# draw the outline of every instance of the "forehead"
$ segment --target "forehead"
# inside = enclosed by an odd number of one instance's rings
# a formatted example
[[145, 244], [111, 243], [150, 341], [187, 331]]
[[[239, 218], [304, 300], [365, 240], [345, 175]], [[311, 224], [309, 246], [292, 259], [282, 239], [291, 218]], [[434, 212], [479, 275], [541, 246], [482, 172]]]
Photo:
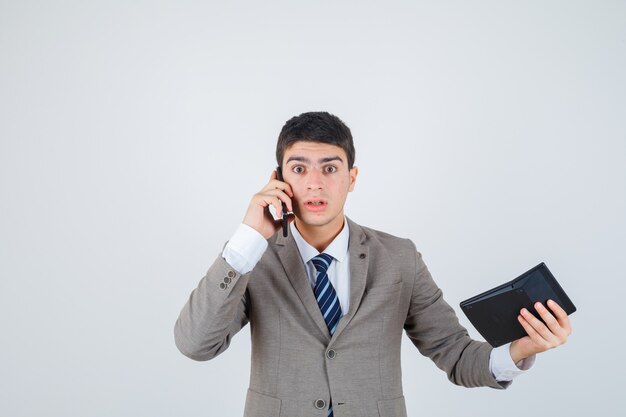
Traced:
[[294, 156], [303, 157], [315, 162], [319, 159], [327, 157], [337, 156], [347, 163], [347, 156], [344, 150], [338, 146], [330, 144], [317, 142], [299, 141], [290, 145], [285, 151], [283, 161], [290, 157]]

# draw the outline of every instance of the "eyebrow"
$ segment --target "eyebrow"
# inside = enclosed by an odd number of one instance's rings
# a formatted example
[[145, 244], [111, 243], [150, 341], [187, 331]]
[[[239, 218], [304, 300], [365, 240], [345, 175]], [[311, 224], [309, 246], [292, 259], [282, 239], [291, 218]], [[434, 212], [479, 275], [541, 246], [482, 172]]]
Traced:
[[[290, 156], [286, 162], [286, 164], [290, 162], [291, 161], [296, 161], [303, 162], [309, 164], [311, 164], [311, 160], [305, 157], [299, 156]], [[328, 157], [322, 158], [318, 160], [318, 163], [324, 163], [332, 161], [337, 160], [343, 163], [343, 161], [341, 157], [337, 156], [330, 156]]]

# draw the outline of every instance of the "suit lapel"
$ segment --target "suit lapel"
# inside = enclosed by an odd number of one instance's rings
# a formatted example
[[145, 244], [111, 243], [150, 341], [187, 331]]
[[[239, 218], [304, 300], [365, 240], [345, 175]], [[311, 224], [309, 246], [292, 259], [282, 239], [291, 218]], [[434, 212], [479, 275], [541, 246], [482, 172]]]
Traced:
[[365, 289], [369, 263], [369, 246], [366, 242], [366, 235], [360, 226], [352, 221], [346, 216], [350, 230], [350, 235], [348, 249], [350, 264], [350, 304], [349, 311], [343, 315], [335, 332], [332, 337], [334, 341], [343, 331], [354, 316], [360, 305]]
[[277, 233], [275, 242], [278, 247], [277, 253], [282, 264], [285, 272], [292, 286], [311, 317], [326, 340], [330, 341], [330, 333], [324, 320], [316, 300], [308, 278], [296, 243], [291, 233], [286, 237], [282, 237], [282, 229]]

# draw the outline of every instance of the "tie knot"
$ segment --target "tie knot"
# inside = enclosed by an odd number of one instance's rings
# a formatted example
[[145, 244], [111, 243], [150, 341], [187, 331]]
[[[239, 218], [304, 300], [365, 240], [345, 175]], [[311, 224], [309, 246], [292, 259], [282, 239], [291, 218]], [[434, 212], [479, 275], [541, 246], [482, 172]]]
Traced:
[[326, 272], [331, 263], [333, 258], [332, 256], [325, 253], [315, 256], [312, 260], [313, 264], [315, 267], [318, 273], [322, 274]]

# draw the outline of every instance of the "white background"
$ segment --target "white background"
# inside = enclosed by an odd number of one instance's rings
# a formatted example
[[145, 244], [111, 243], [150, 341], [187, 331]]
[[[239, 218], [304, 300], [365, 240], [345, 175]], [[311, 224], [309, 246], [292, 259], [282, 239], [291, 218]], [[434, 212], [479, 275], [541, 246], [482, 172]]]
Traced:
[[449, 416], [616, 415], [623, 410], [624, 338], [624, 250], [626, 246], [626, 1], [611, 1], [349, 2], [137, 1], [14, 1], [0, 1], [0, 413], [4, 416], [242, 416], [249, 371], [249, 329], [241, 330], [226, 353], [209, 362], [193, 362], [176, 351], [172, 327], [186, 299], [241, 221], [251, 196], [265, 184], [273, 169], [276, 138], [285, 120], [304, 111], [327, 110], [341, 117], [353, 131], [360, 173], [345, 213], [358, 223], [414, 240], [443, 292], [473, 336], [479, 338], [458, 307], [460, 301], [512, 278], [544, 260], [579, 308], [572, 318], [574, 332], [567, 345], [540, 355], [534, 368], [505, 391], [457, 388], [405, 338], [403, 348], [403, 383], [409, 415]]

